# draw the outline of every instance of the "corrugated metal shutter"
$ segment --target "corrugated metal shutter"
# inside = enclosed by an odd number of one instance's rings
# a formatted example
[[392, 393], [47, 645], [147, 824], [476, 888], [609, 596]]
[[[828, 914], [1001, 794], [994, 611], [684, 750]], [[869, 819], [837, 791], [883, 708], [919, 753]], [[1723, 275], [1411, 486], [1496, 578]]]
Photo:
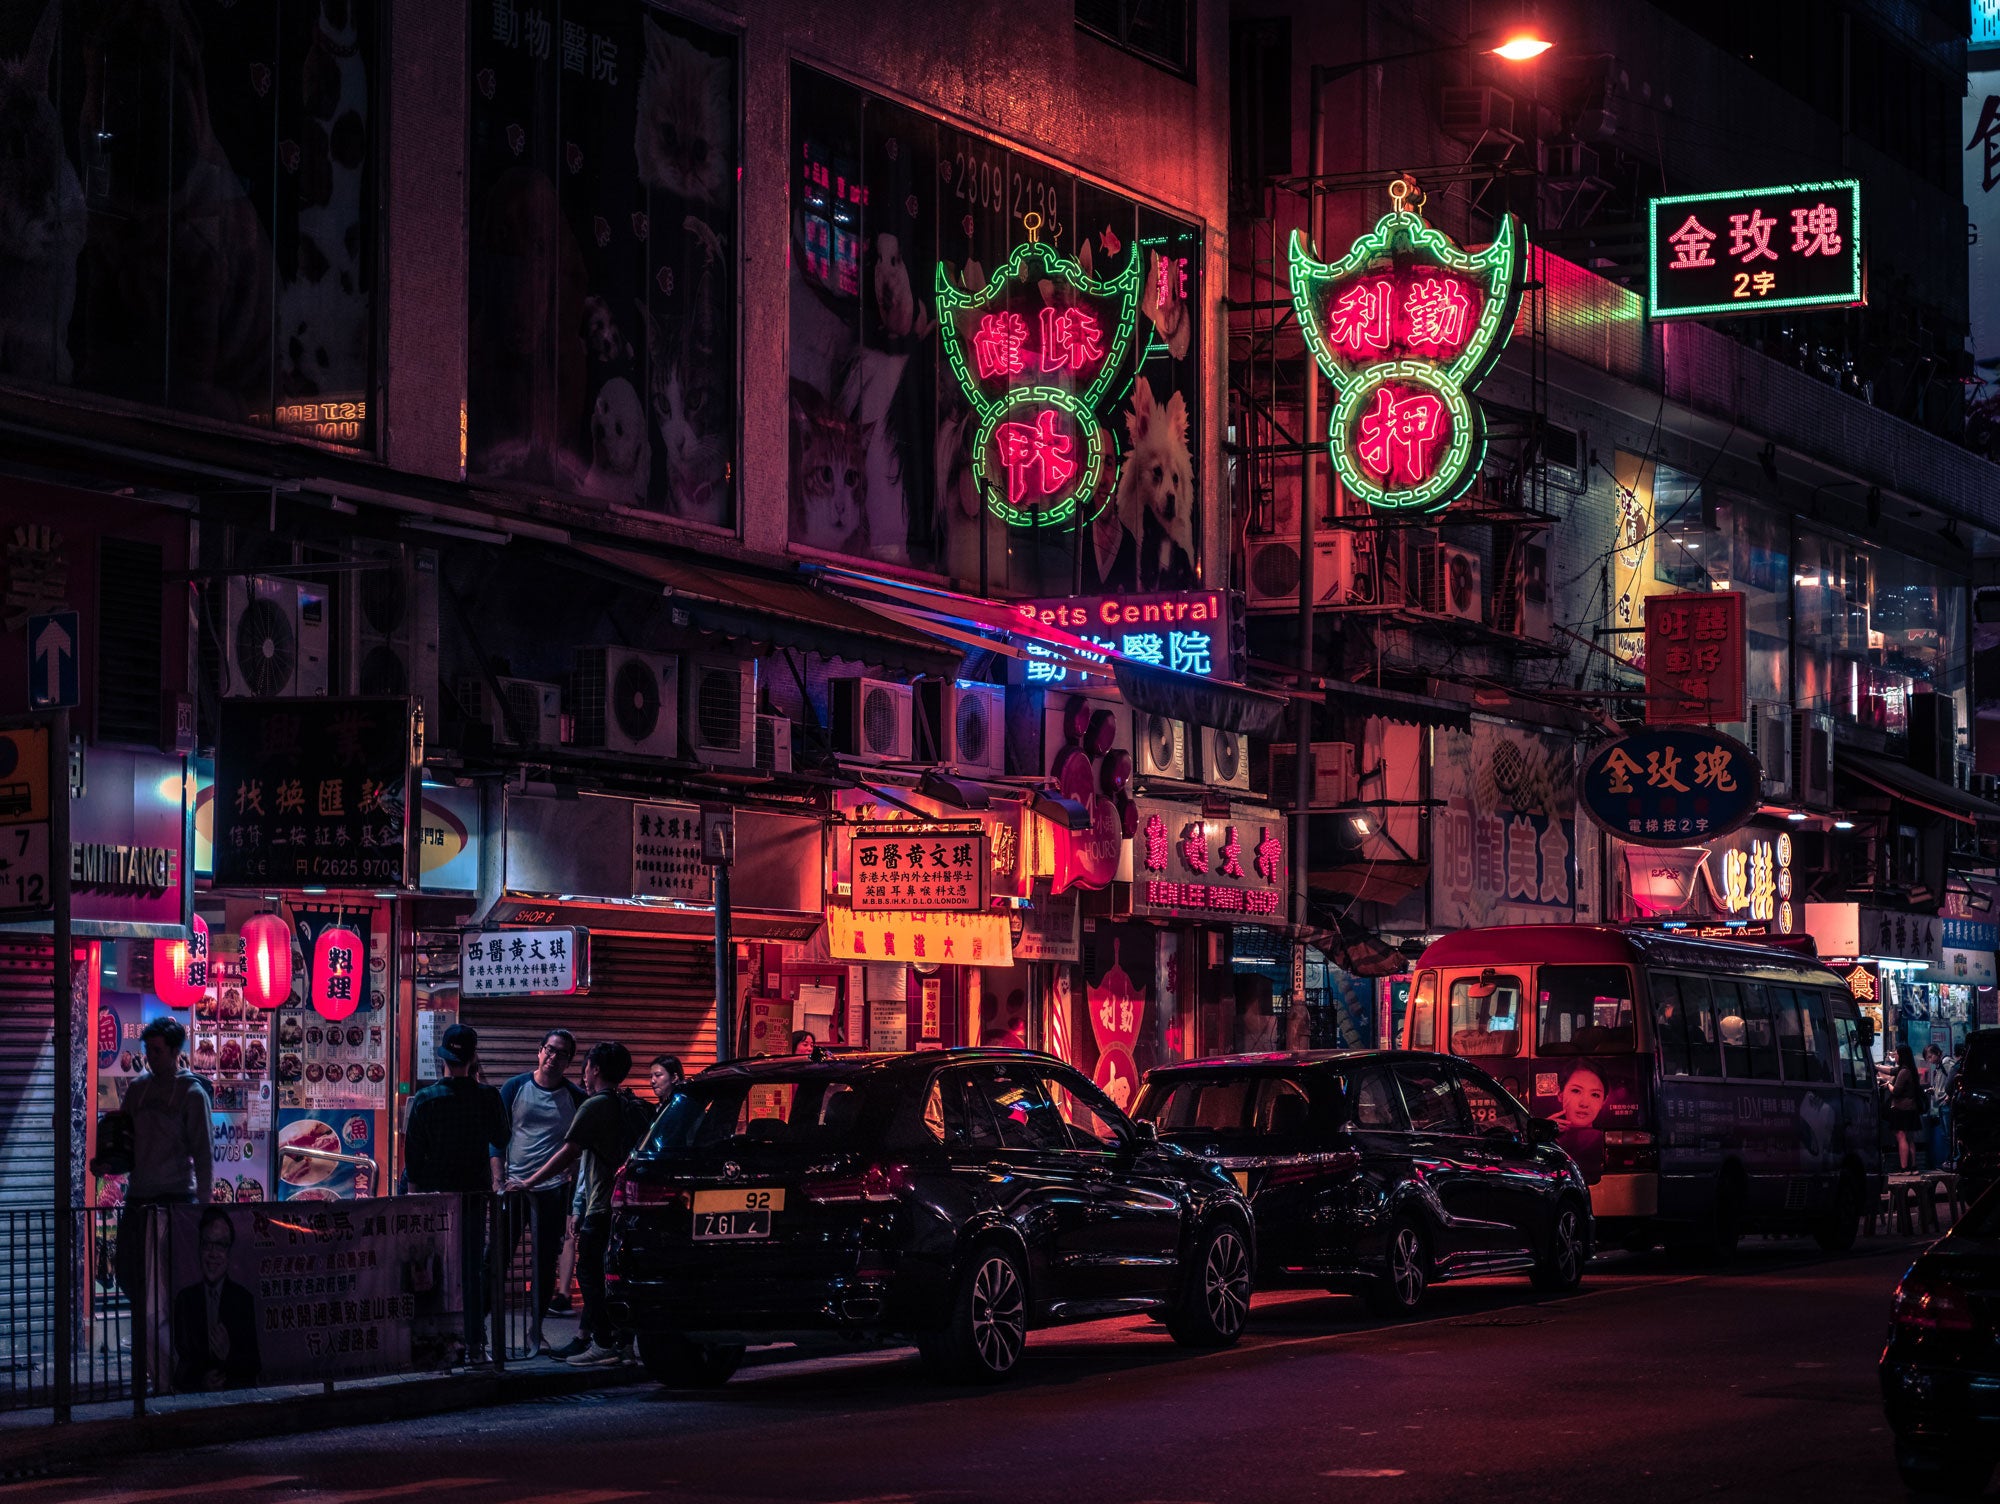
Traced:
[[600, 1040], [615, 1039], [630, 1050], [634, 1061], [633, 1084], [640, 1085], [651, 1057], [662, 1052], [678, 1053], [690, 1074], [715, 1060], [714, 946], [681, 940], [593, 935], [591, 941], [592, 992], [585, 996], [538, 999], [463, 999], [460, 1018], [478, 1030], [484, 1079], [496, 1086], [513, 1074], [531, 1069], [546, 1029], [565, 1027], [577, 1036], [580, 1055]]
[[51, 1206], [54, 1187], [53, 1086], [57, 1065], [53, 1035], [53, 944], [47, 940], [0, 940], [0, 1211]]

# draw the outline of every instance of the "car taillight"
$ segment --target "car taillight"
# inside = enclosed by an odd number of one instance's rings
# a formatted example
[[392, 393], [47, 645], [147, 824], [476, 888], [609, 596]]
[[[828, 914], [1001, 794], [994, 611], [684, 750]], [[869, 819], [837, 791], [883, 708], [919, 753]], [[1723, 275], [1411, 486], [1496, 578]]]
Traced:
[[1964, 1290], [1950, 1282], [1912, 1273], [1905, 1277], [1895, 1295], [1892, 1320], [1894, 1326], [1903, 1331], [1920, 1334], [1940, 1331], [1971, 1332], [1976, 1324], [1970, 1301]]
[[1253, 1164], [1265, 1170], [1260, 1188], [1267, 1189], [1281, 1185], [1320, 1178], [1332, 1174], [1351, 1172], [1359, 1168], [1360, 1158], [1356, 1151], [1345, 1150], [1330, 1152], [1275, 1156], [1257, 1161]]
[[686, 1196], [684, 1191], [632, 1178], [628, 1169], [621, 1169], [614, 1178], [611, 1195], [611, 1203], [614, 1207], [633, 1208], [661, 1208], [685, 1204]]
[[873, 1163], [855, 1174], [810, 1176], [801, 1181], [799, 1189], [808, 1200], [823, 1204], [864, 1202], [873, 1203], [892, 1202], [914, 1186], [909, 1166], [898, 1163]]

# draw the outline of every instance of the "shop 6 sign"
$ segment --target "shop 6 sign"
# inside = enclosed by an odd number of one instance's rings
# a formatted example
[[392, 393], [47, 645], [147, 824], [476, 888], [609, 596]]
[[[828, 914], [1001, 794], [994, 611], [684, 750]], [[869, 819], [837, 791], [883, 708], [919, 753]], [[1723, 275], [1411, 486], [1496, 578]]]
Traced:
[[1705, 729], [1677, 727], [1646, 730], [1602, 745], [1584, 762], [1577, 793], [1589, 816], [1609, 832], [1631, 843], [1669, 846], [1695, 845], [1738, 828], [1757, 811], [1762, 772], [1753, 752], [1733, 738]]
[[[1017, 527], [1070, 525], [1080, 505], [1093, 514], [1112, 491], [1104, 482], [1114, 456], [1100, 416], [1132, 376], [1125, 360], [1139, 309], [1141, 266], [1135, 250], [1120, 273], [1100, 281], [1053, 247], [1033, 240], [1020, 246], [980, 289], [959, 288], [940, 262], [935, 286], [945, 354], [978, 422], [972, 449], [974, 471], [991, 512]], [[1023, 217], [1031, 236], [1040, 228], [1038, 214]]]
[[1425, 222], [1409, 201], [1416, 190], [1410, 179], [1399, 179], [1389, 187], [1394, 207], [1335, 264], [1320, 263], [1296, 230], [1291, 239], [1291, 287], [1294, 307], [1308, 346], [1335, 390], [1329, 434], [1332, 465], [1349, 491], [1384, 513], [1429, 513], [1444, 509], [1470, 486], [1486, 453], [1485, 421], [1469, 394], [1491, 367], [1511, 332], [1521, 292], [1524, 234], [1513, 215], [1503, 215], [1492, 244], [1470, 255]]

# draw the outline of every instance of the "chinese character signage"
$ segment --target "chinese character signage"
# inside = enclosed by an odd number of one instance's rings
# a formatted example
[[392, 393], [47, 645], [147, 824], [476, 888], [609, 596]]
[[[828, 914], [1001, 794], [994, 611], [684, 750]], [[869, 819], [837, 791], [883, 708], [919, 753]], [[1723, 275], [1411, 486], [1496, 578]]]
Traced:
[[1649, 726], [1743, 720], [1746, 654], [1744, 596], [1740, 591], [1678, 593], [1645, 597], [1643, 605], [1647, 699], [1646, 718]]
[[224, 699], [221, 703], [213, 816], [214, 881], [219, 887], [269, 885], [378, 889], [406, 886], [411, 870], [406, 860], [414, 745], [411, 702], [402, 697], [287, 699]]
[[1682, 846], [1701, 844], [1737, 829], [1755, 814], [1760, 801], [1761, 768], [1745, 745], [1719, 732], [1689, 727], [1648, 729], [1602, 744], [1587, 758], [1578, 779], [1578, 797], [1589, 816], [1611, 834], [1641, 845]]
[[1772, 309], [1851, 306], [1865, 301], [1860, 224], [1860, 185], [1855, 179], [1657, 198], [1650, 201], [1648, 312], [1655, 319], [1761, 313]]
[[[1137, 661], [1201, 676], [1225, 677], [1231, 649], [1225, 594], [1217, 590], [1166, 593], [1068, 597], [1020, 602], [1016, 608], [1030, 623], [1058, 628]], [[1025, 671], [1029, 683], [1061, 683], [1072, 671], [1053, 657], [1037, 654], [1031, 642]]]
[[[1948, 915], [1942, 921], [1942, 942], [1945, 947], [1990, 952], [2000, 949], [2000, 924], [1990, 921]], [[1948, 893], [1948, 899], [1959, 896]]]
[[1205, 816], [1201, 805], [1141, 798], [1137, 803], [1139, 828], [1132, 845], [1132, 913], [1138, 914], [1224, 916], [1283, 923], [1287, 835], [1283, 820], [1270, 811], [1241, 807], [1224, 816]]
[[468, 932], [461, 938], [461, 997], [516, 997], [569, 995], [589, 990], [588, 931], [572, 927], [546, 929]]
[[1938, 973], [1943, 959], [1943, 925], [1938, 915], [1883, 909], [1850, 902], [1806, 903], [1804, 922], [1822, 956], [1920, 962], [1931, 968], [1931, 974], [1917, 979], [1928, 982], [1952, 980]]
[[986, 908], [984, 877], [989, 865], [985, 827], [978, 822], [899, 821], [857, 827], [851, 842], [852, 907], [857, 911], [980, 912]]
[[1434, 810], [1430, 921], [1438, 929], [1470, 928], [1496, 924], [1567, 923], [1575, 919], [1575, 817], [1570, 740], [1483, 718], [1474, 718], [1470, 732], [1436, 731], [1431, 791], [1442, 807]]
[[632, 806], [633, 897], [664, 898], [705, 905], [713, 903], [713, 870], [703, 855], [701, 810], [693, 805], [640, 802]]
[[1008, 919], [1003, 913], [944, 913], [858, 912], [846, 906], [830, 906], [827, 911], [828, 953], [836, 960], [993, 966], [1008, 966], [1014, 963]]
[[1349, 491], [1380, 511], [1421, 514], [1443, 510], [1476, 479], [1486, 448], [1484, 418], [1469, 394], [1494, 363], [1513, 327], [1522, 281], [1524, 238], [1518, 219], [1504, 214], [1489, 247], [1469, 254], [1420, 217], [1414, 184], [1400, 178], [1389, 188], [1395, 208], [1333, 264], [1319, 262], [1296, 230], [1291, 240], [1291, 287], [1294, 307], [1308, 346], [1335, 389], [1328, 437], [1333, 468]]

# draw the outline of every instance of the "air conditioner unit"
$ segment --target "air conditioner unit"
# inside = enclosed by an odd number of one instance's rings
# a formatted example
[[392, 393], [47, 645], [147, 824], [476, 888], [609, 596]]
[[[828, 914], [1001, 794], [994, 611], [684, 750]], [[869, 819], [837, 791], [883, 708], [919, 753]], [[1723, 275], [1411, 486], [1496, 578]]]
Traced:
[[678, 656], [603, 645], [577, 647], [574, 652], [572, 688], [575, 719], [575, 741], [578, 746], [663, 758], [679, 756], [680, 661]]
[[754, 660], [688, 654], [681, 669], [681, 728], [690, 755], [708, 766], [754, 768], [756, 752], [757, 667]]
[[[1297, 539], [1263, 538], [1248, 541], [1246, 563], [1246, 606], [1253, 611], [1295, 611], [1298, 607], [1299, 573], [1299, 547]], [[1349, 572], [1339, 534], [1317, 534], [1314, 550], [1314, 594], [1317, 605], [1343, 605]]]
[[1791, 767], [1796, 798], [1809, 809], [1830, 810], [1834, 804], [1834, 723], [1831, 713], [1812, 711], [1794, 711], [1791, 744]]
[[1439, 537], [1435, 529], [1412, 529], [1402, 536], [1403, 580], [1406, 604], [1414, 609], [1434, 614], [1442, 614], [1444, 607], [1444, 586], [1439, 564]]
[[1049, 690], [1044, 701], [1041, 773], [1054, 775], [1067, 746], [1080, 745], [1092, 756], [1100, 756], [1111, 748], [1131, 748], [1129, 712], [1122, 703], [1058, 689]]
[[1793, 718], [1789, 705], [1781, 702], [1751, 701], [1746, 724], [1746, 741], [1761, 767], [1761, 794], [1766, 799], [1788, 801], [1793, 797], [1792, 748]]
[[408, 696], [418, 703], [429, 735], [435, 737], [440, 729], [439, 681], [438, 554], [433, 550], [408, 548], [402, 544], [355, 540], [349, 546], [350, 554], [369, 563], [345, 573], [341, 584], [345, 679], [350, 694]]
[[[1336, 809], [1352, 805], [1358, 797], [1355, 745], [1350, 742], [1315, 742], [1310, 747], [1311, 769], [1307, 808], [1312, 809]], [[1270, 797], [1282, 806], [1291, 807], [1296, 797], [1296, 746], [1290, 743], [1273, 743], [1270, 748]]]
[[324, 590], [292, 579], [232, 575], [225, 590], [225, 695], [257, 698], [323, 696], [329, 693], [328, 642], [329, 627]]
[[1182, 780], [1186, 777], [1187, 756], [1184, 723], [1178, 720], [1134, 710], [1132, 748], [1137, 777]]
[[1446, 86], [1440, 92], [1439, 127], [1446, 135], [1462, 141], [1476, 142], [1491, 132], [1512, 133], [1515, 115], [1514, 101], [1510, 95], [1488, 87]]
[[1250, 786], [1248, 747], [1247, 741], [1237, 733], [1202, 726], [1199, 739], [1201, 756], [1200, 781], [1209, 786], [1247, 790]]
[[1509, 550], [1503, 572], [1503, 584], [1493, 603], [1493, 623], [1499, 629], [1535, 642], [1552, 642], [1554, 634], [1547, 575], [1547, 544], [1541, 539], [1516, 536]]
[[1482, 561], [1477, 553], [1469, 549], [1440, 544], [1437, 551], [1441, 614], [1478, 623], [1484, 621]]
[[775, 774], [788, 774], [793, 770], [792, 749], [793, 722], [787, 716], [759, 714], [756, 718], [756, 766], [759, 771]]
[[561, 686], [553, 683], [501, 676], [496, 681], [503, 699], [494, 697], [485, 678], [465, 675], [457, 681], [456, 697], [469, 720], [488, 726], [494, 746], [507, 747], [557, 746], [562, 742]]
[[997, 777], [1005, 772], [1005, 686], [985, 683], [926, 679], [914, 686], [917, 724], [914, 754], [919, 760], [932, 760], [970, 776]]
[[913, 691], [910, 685], [863, 677], [830, 678], [829, 682], [833, 743], [836, 753], [868, 763], [908, 762], [913, 758]]
[[1578, 141], [1546, 143], [1543, 148], [1544, 165], [1543, 174], [1547, 181], [1559, 183], [1576, 183], [1599, 179], [1600, 157], [1595, 149]]

